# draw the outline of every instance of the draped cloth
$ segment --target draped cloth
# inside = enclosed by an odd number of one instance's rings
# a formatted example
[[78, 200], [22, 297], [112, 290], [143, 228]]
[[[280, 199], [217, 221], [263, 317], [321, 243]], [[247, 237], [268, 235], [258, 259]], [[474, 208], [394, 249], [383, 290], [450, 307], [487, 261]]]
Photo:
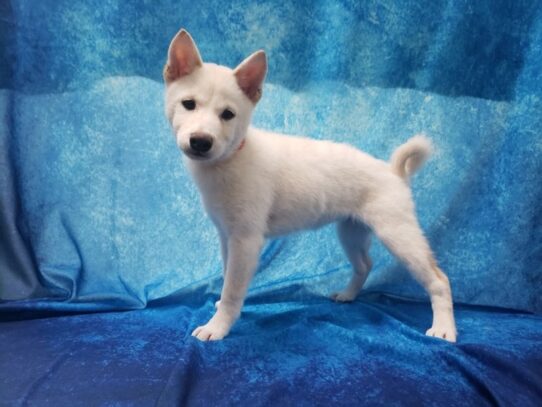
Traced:
[[[0, 324], [0, 373], [0, 396], [9, 404], [29, 402], [58, 405], [69, 400], [96, 400], [102, 403], [228, 405], [251, 402], [257, 405], [293, 402], [303, 405], [354, 402], [358, 404], [535, 404], [541, 400], [542, 222], [542, 4], [538, 1], [307, 1], [289, 2], [211, 1], [44, 0], [13, 0], [0, 3]], [[164, 115], [162, 72], [169, 41], [181, 26], [195, 38], [204, 60], [234, 67], [255, 49], [265, 49], [270, 65], [263, 96], [254, 113], [253, 125], [275, 131], [349, 143], [384, 160], [411, 135], [422, 132], [432, 139], [436, 152], [411, 182], [420, 223], [442, 268], [451, 279], [460, 339], [456, 346], [423, 336], [432, 319], [426, 294], [399, 263], [376, 241], [370, 250], [374, 265], [360, 299], [352, 304], [332, 304], [325, 296], [345, 286], [351, 270], [332, 226], [271, 240], [266, 244], [240, 321], [225, 342], [198, 344], [188, 333], [210, 317], [222, 280], [218, 237], [203, 209]]]

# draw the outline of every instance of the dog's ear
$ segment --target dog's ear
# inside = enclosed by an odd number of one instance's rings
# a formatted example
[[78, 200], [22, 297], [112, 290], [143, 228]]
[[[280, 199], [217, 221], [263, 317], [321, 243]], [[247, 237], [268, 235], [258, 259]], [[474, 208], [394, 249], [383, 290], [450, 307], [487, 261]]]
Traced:
[[198, 50], [190, 34], [182, 28], [173, 39], [169, 47], [168, 54], [168, 60], [164, 69], [164, 78], [166, 82], [170, 82], [193, 72], [198, 67], [202, 66], [203, 63]]
[[265, 52], [260, 50], [251, 55], [235, 68], [234, 73], [239, 86], [251, 101], [255, 104], [258, 102], [262, 94], [262, 87], [267, 71], [267, 61]]

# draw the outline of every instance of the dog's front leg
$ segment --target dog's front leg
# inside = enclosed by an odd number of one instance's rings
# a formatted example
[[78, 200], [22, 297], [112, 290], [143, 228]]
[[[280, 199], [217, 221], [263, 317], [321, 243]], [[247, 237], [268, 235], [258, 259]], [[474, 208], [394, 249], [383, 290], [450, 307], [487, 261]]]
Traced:
[[220, 302], [214, 315], [206, 324], [197, 328], [193, 331], [192, 335], [203, 341], [212, 340], [220, 340], [228, 334], [233, 324], [239, 317], [246, 293], [250, 282], [257, 265], [261, 248], [264, 240], [262, 234], [245, 234], [241, 235], [232, 235], [227, 238], [227, 264], [223, 287]]
[[[220, 244], [221, 254], [223, 265], [223, 276], [225, 277], [227, 269], [227, 262], [228, 256], [227, 258], [228, 250], [228, 241], [226, 233], [224, 232], [217, 226], [218, 233], [220, 238]], [[218, 307], [220, 303], [220, 300], [219, 300], [215, 302], [215, 308], [219, 308]]]

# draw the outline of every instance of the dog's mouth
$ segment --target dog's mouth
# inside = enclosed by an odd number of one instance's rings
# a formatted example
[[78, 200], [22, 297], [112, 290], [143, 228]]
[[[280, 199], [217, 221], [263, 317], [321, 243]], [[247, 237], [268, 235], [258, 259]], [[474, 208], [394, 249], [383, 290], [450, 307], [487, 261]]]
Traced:
[[184, 154], [191, 159], [202, 161], [210, 158], [210, 154], [196, 151], [189, 149], [190, 150], [185, 150], [183, 149]]

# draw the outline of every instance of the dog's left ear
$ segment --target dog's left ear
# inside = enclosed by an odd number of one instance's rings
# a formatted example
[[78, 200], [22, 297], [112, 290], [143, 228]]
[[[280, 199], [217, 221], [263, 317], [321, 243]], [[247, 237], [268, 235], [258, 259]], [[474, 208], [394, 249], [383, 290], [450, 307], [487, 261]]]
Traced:
[[255, 104], [258, 102], [262, 94], [262, 88], [267, 70], [267, 61], [265, 52], [263, 50], [259, 50], [251, 55], [235, 68], [234, 73], [239, 86], [250, 100]]
[[171, 82], [183, 76], [188, 75], [194, 71], [198, 67], [202, 66], [203, 63], [198, 50], [190, 34], [182, 28], [173, 39], [169, 47], [168, 54], [168, 60], [164, 70], [164, 78], [166, 82]]

